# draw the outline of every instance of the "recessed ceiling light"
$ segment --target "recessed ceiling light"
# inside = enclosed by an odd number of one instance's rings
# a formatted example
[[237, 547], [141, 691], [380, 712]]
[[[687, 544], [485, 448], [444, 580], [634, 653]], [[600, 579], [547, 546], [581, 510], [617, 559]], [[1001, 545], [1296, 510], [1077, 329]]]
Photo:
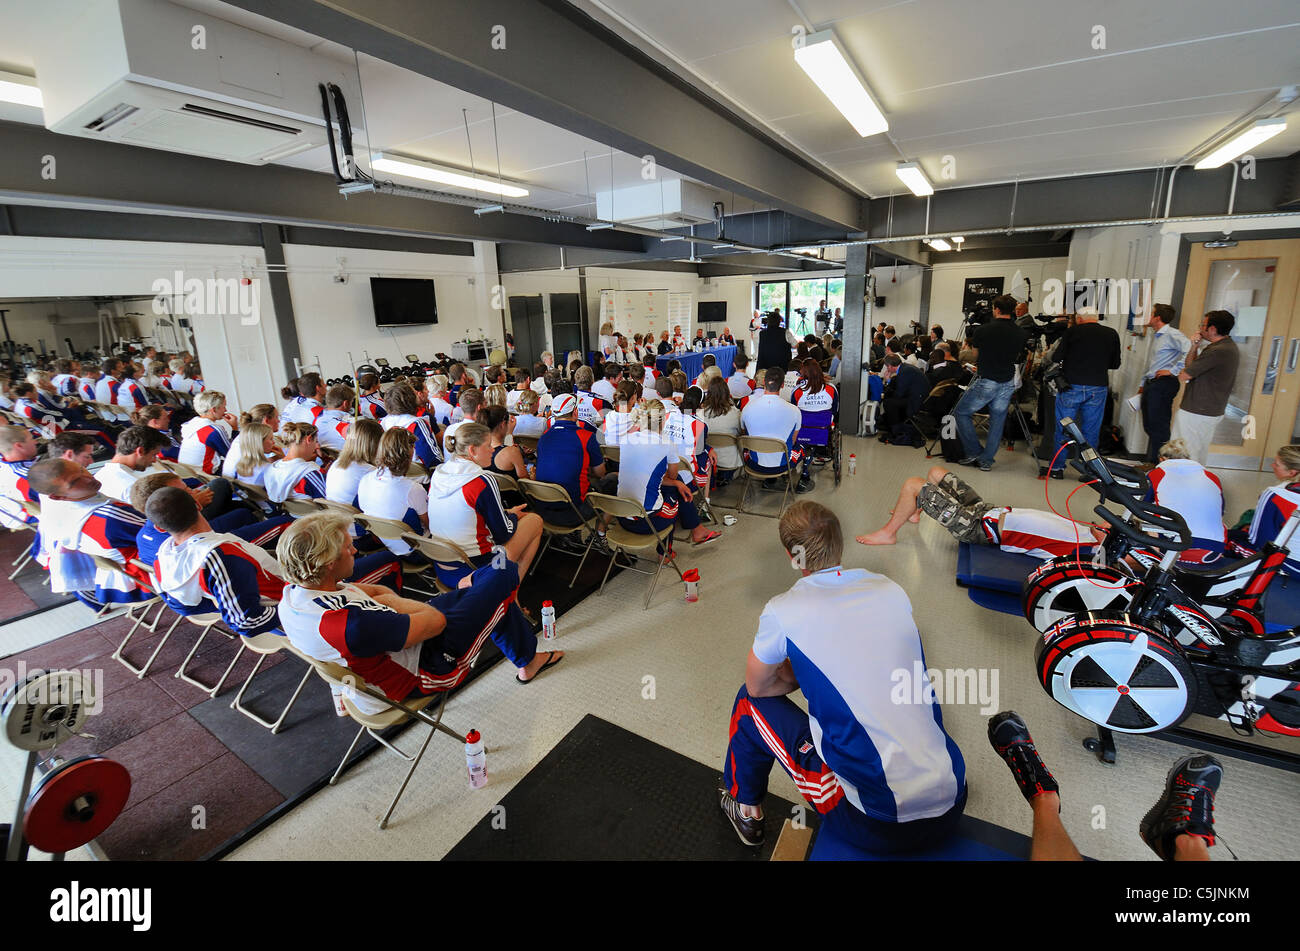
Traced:
[[488, 193], [513, 198], [524, 198], [530, 193], [527, 189], [420, 160], [390, 153], [376, 152], [371, 155], [372, 168], [379, 171], [427, 181], [459, 189]]
[[1238, 157], [1256, 146], [1286, 130], [1287, 126], [1285, 117], [1276, 117], [1269, 119], [1261, 119], [1248, 128], [1219, 147], [1196, 163], [1194, 167], [1199, 170], [1217, 168]]
[[41, 92], [34, 78], [23, 76], [8, 72], [0, 71], [0, 101], [35, 107], [43, 109], [43, 101]]
[[807, 35], [795, 50], [795, 60], [862, 137], [885, 132], [889, 127], [888, 122], [832, 30], [828, 29]]
[[904, 162], [898, 164], [896, 168], [896, 175], [916, 196], [921, 197], [929, 196], [934, 194], [934, 188], [917, 162]]

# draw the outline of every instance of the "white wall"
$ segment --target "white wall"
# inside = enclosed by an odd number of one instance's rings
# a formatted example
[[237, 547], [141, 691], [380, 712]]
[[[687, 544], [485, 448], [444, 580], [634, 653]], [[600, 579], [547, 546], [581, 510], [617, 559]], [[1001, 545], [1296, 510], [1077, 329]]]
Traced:
[[[0, 237], [0, 298], [134, 296], [150, 296], [157, 278], [175, 282], [179, 270], [183, 279], [235, 279], [246, 271], [255, 277], [265, 276], [265, 263], [260, 249], [217, 245], [16, 237]], [[282, 361], [270, 293], [262, 290], [258, 321], [245, 323], [239, 316], [204, 313], [202, 307], [190, 317], [206, 383], [227, 394], [232, 409], [237, 410], [278, 397], [279, 390]], [[150, 306], [130, 304], [121, 309], [151, 311]]]
[[[499, 344], [504, 340], [500, 313], [492, 309], [493, 286], [497, 283], [492, 245], [475, 242], [475, 255], [464, 256], [291, 245], [283, 247], [303, 364], [314, 364], [318, 356], [326, 379], [350, 373], [348, 352], [357, 364], [380, 356], [394, 363], [405, 363], [405, 354], [414, 353], [423, 361], [432, 360], [437, 352], [451, 353], [453, 342], [484, 335]], [[369, 278], [374, 276], [434, 279], [438, 311], [438, 324], [390, 330], [376, 328]], [[333, 280], [341, 267], [349, 277], [344, 284]]]
[[1042, 288], [1045, 280], [1053, 278], [1064, 282], [1068, 262], [1066, 257], [1001, 260], [966, 263], [958, 260], [935, 263], [933, 269], [929, 322], [941, 324], [949, 336], [954, 338], [962, 323], [962, 305], [966, 278], [991, 277], [1003, 277], [1003, 292], [1024, 301], [1028, 288], [1023, 279], [1028, 278], [1032, 283], [1032, 295], [1031, 310], [1035, 313], [1042, 312], [1044, 297]]

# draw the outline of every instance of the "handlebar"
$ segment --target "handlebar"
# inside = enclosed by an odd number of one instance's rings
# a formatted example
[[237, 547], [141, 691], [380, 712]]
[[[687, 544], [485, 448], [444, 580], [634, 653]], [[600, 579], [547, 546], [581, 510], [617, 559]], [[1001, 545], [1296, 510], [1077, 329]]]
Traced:
[[1107, 462], [1086, 439], [1075, 422], [1068, 417], [1061, 420], [1062, 429], [1080, 448], [1079, 458], [1072, 460], [1072, 465], [1083, 474], [1092, 476], [1097, 480], [1093, 484], [1103, 499], [1113, 501], [1122, 506], [1139, 521], [1159, 531], [1172, 533], [1176, 538], [1144, 533], [1139, 525], [1133, 525], [1102, 504], [1093, 509], [1096, 514], [1135, 545], [1167, 551], [1182, 551], [1191, 547], [1192, 536], [1183, 517], [1177, 511], [1144, 500], [1151, 483], [1145, 474], [1132, 467]]

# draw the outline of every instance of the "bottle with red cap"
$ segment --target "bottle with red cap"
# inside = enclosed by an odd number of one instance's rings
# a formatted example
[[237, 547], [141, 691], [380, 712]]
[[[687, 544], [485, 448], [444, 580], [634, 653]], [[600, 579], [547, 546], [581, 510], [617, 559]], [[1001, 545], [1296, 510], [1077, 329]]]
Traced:
[[556, 638], [556, 613], [553, 604], [549, 599], [543, 602], [541, 614], [542, 622], [542, 628], [539, 640], [539, 648], [548, 650], [552, 648]]
[[480, 733], [476, 730], [471, 730], [466, 737], [466, 756], [470, 788], [480, 788], [486, 785], [487, 779], [486, 755]]

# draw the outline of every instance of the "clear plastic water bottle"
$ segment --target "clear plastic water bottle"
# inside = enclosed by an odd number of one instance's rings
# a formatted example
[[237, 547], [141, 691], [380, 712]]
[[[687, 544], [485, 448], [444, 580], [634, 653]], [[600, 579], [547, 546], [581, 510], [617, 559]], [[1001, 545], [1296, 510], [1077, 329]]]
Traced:
[[856, 474], [856, 454], [850, 454], [848, 462], [848, 471], [850, 475]]
[[552, 602], [548, 600], [543, 602], [541, 614], [542, 624], [541, 635], [539, 639], [539, 646], [549, 650], [556, 640], [556, 613]]
[[486, 763], [486, 755], [481, 736], [477, 730], [471, 730], [466, 737], [466, 757], [470, 788], [480, 788], [486, 785], [488, 777]]

